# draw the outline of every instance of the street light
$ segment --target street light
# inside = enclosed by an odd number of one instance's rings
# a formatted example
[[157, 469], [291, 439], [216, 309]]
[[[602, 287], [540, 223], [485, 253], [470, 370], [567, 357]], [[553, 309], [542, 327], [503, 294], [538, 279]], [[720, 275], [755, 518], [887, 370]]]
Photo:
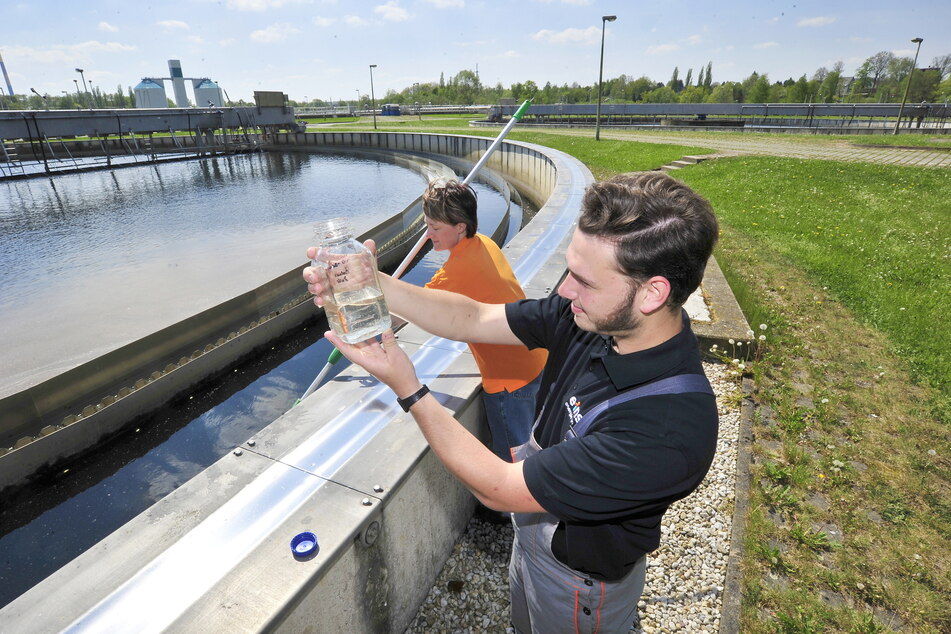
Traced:
[[[81, 76], [84, 87], [84, 92], [87, 96], [86, 102], [90, 109], [92, 109], [88, 99], [88, 91], [86, 86], [86, 82], [84, 78], [84, 73], [83, 69], [79, 68], [75, 68], [75, 71], [79, 73]], [[77, 92], [78, 90], [78, 83], [77, 85]]]
[[419, 83], [414, 81], [413, 88], [413, 93], [415, 104], [415, 106], [419, 120], [421, 121], [421, 105], [419, 101], [418, 94]]
[[33, 88], [31, 86], [30, 91], [32, 92], [40, 98], [44, 102], [46, 111], [50, 110], [48, 100], [44, 95], [42, 95]]
[[914, 72], [917, 62], [918, 54], [920, 51], [920, 45], [924, 39], [917, 37], [911, 40], [912, 43], [916, 43], [917, 47], [913, 65], [906, 82], [906, 86], [900, 107], [895, 127], [892, 135], [897, 135], [901, 121], [902, 114], [907, 98], [910, 86], [912, 76]]
[[375, 99], [373, 85], [373, 76], [372, 69], [378, 66], [375, 64], [370, 64], [369, 67], [371, 86], [371, 106], [372, 110], [373, 118], [374, 129], [377, 129], [376, 115], [375, 108]]
[[606, 22], [612, 22], [616, 20], [618, 16], [612, 15], [607, 16], [602, 16], [602, 28], [601, 49], [599, 70], [598, 97], [596, 115], [596, 130], [595, 137], [596, 141], [600, 140], [600, 119], [601, 111], [602, 89], [603, 68], [604, 46], [604, 42]]

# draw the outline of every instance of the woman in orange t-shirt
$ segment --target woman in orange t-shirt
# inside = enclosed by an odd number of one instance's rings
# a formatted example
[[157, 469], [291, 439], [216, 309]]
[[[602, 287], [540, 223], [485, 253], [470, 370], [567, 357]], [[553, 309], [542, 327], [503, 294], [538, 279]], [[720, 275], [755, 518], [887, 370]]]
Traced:
[[[425, 287], [452, 291], [486, 303], [509, 303], [526, 297], [510, 266], [498, 246], [487, 236], [477, 233], [477, 200], [472, 188], [457, 181], [440, 179], [430, 183], [423, 197], [423, 210], [430, 238], [436, 251], [449, 251], [449, 258]], [[492, 438], [491, 448], [495, 454], [512, 463], [511, 449], [528, 441], [535, 415], [535, 402], [542, 370], [547, 359], [547, 351], [542, 349], [530, 350], [523, 346], [484, 344], [468, 344], [482, 376], [484, 408]]]

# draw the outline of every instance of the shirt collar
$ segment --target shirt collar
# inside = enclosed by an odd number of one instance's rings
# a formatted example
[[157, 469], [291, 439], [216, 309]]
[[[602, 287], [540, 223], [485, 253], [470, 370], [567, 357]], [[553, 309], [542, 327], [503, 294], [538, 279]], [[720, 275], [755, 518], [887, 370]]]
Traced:
[[688, 342], [695, 337], [691, 330], [689, 318], [686, 312], [682, 310], [681, 314], [683, 327], [679, 333], [657, 346], [644, 350], [627, 354], [618, 354], [613, 349], [612, 338], [598, 335], [603, 345], [594, 346], [591, 355], [592, 359], [600, 358], [609, 377], [618, 390], [650, 382], [668, 375], [676, 368], [685, 365], [692, 348]]

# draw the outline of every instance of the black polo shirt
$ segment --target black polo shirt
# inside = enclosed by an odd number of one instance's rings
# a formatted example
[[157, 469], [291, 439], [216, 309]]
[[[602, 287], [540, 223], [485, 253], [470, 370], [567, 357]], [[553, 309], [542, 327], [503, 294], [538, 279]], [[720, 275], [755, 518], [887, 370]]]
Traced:
[[608, 337], [580, 330], [575, 324], [569, 301], [556, 295], [540, 300], [524, 300], [505, 306], [510, 328], [530, 348], [542, 347], [549, 351], [535, 412], [542, 417], [533, 434], [542, 451], [526, 459], [523, 470], [527, 486], [540, 505], [560, 520], [552, 544], [553, 554], [565, 565], [603, 580], [621, 579], [641, 556], [659, 547], [661, 518], [671, 503], [692, 493], [710, 468], [716, 447], [718, 415], [714, 396], [698, 393], [647, 396], [610, 408], [599, 416], [584, 437], [562, 442], [570, 422], [576, 421], [595, 405], [629, 388], [680, 374], [703, 374], [698, 343], [684, 311], [682, 331], [664, 343], [644, 351], [622, 355], [615, 352]]

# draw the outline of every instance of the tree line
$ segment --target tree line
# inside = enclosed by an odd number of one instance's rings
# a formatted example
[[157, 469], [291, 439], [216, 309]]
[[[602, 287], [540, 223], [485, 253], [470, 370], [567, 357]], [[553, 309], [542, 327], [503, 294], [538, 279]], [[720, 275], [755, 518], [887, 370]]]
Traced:
[[[679, 67], [675, 67], [668, 82], [658, 82], [645, 76], [635, 78], [623, 75], [603, 81], [602, 101], [618, 103], [893, 103], [901, 101], [914, 60], [882, 51], [867, 58], [852, 77], [843, 76], [843, 62], [837, 62], [830, 70], [822, 66], [812, 74], [773, 82], [767, 75], [754, 72], [742, 81], [715, 81], [712, 62], [700, 66], [696, 76], [690, 67], [682, 77]], [[465, 69], [447, 80], [442, 73], [437, 82], [415, 83], [400, 91], [388, 90], [377, 103], [470, 105], [498, 103], [502, 99], [525, 100], [531, 96], [536, 104], [572, 104], [597, 102], [597, 83], [583, 85], [578, 83], [554, 85], [550, 82], [541, 87], [534, 81], [517, 82], [505, 88], [502, 84], [484, 85], [475, 71]], [[58, 95], [32, 93], [0, 96], [0, 109], [135, 108], [135, 96], [132, 87], [124, 89], [120, 83], [115, 93], [104, 92], [99, 85], [86, 91], [64, 92]], [[908, 103], [947, 102], [951, 97], [951, 54], [934, 57], [929, 67], [916, 68], [908, 88]], [[314, 99], [305, 102], [290, 100], [290, 105], [297, 107], [321, 107], [344, 104], [363, 105], [371, 103], [370, 95], [361, 94], [358, 99], [337, 101]], [[239, 106], [254, 105], [242, 99], [228, 104]], [[174, 101], [168, 100], [169, 107], [175, 107]]]
[[[914, 60], [883, 51], [868, 58], [850, 78], [843, 74], [843, 62], [838, 62], [830, 69], [821, 66], [809, 77], [805, 75], [774, 82], [765, 74], [754, 72], [742, 81], [715, 82], [712, 61], [700, 67], [695, 77], [692, 67], [683, 76], [676, 66], [667, 82], [659, 82], [645, 76], [634, 78], [623, 74], [603, 82], [602, 101], [619, 103], [893, 103], [901, 101]], [[477, 74], [469, 70], [462, 70], [447, 81], [441, 74], [438, 82], [415, 84], [400, 91], [388, 90], [380, 102], [403, 104], [423, 103], [464, 105], [494, 103], [504, 98], [520, 101], [532, 97], [537, 104], [565, 104], [594, 103], [597, 99], [597, 83], [583, 85], [578, 83], [555, 85], [549, 82], [540, 88], [535, 81], [516, 82], [507, 88], [500, 84], [482, 85]], [[916, 68], [909, 85], [908, 103], [947, 102], [951, 97], [951, 54], [934, 58], [930, 66]], [[320, 100], [313, 100], [303, 106], [332, 105]], [[369, 103], [370, 95], [360, 95], [361, 102]]]

